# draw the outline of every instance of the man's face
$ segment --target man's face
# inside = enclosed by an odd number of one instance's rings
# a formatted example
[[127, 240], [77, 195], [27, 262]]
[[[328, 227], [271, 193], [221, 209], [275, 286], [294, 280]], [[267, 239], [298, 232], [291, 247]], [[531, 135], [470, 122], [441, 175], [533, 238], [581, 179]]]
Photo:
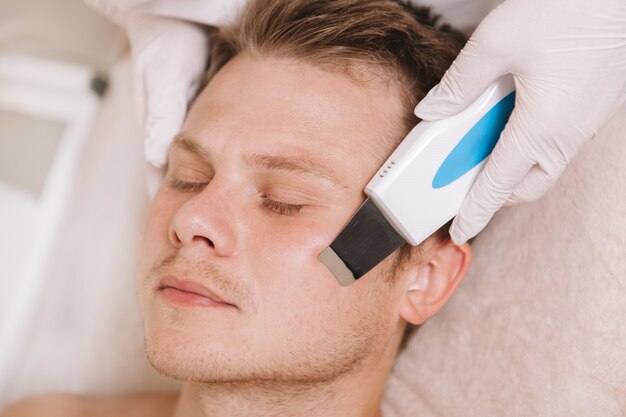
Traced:
[[[158, 369], [177, 378], [207, 381], [281, 380], [324, 381], [348, 371], [370, 357], [380, 356], [401, 323], [396, 302], [404, 289], [384, 281], [380, 265], [348, 288], [340, 286], [330, 271], [318, 259], [318, 255], [326, 248], [365, 199], [363, 189], [383, 161], [392, 136], [400, 134], [402, 106], [395, 88], [377, 80], [359, 81], [294, 60], [256, 59], [238, 55], [219, 72], [199, 96], [169, 154], [166, 177], [152, 204], [144, 236], [140, 273], [140, 296], [145, 319], [147, 348], [150, 359]], [[226, 302], [219, 304], [167, 286], [180, 287], [181, 282], [200, 284]]]

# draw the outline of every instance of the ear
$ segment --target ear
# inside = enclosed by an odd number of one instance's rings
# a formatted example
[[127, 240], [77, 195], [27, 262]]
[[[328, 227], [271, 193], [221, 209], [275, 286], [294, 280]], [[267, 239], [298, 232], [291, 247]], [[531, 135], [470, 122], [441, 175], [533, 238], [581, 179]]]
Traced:
[[457, 245], [448, 239], [428, 251], [429, 256], [403, 269], [401, 277], [406, 284], [406, 289], [400, 300], [399, 313], [407, 322], [416, 325], [421, 324], [442, 308], [449, 299], [464, 276], [471, 262], [471, 248], [469, 244]]

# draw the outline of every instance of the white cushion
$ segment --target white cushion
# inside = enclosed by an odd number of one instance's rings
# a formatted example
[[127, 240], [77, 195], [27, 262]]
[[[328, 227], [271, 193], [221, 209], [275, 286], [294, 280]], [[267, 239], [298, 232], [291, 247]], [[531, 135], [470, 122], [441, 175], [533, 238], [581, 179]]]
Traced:
[[400, 356], [388, 384], [384, 407], [385, 417], [552, 416], [618, 417], [626, 414], [626, 139], [626, 109], [626, 105], [597, 136], [582, 149], [552, 190], [536, 202], [501, 210], [474, 243], [474, 262], [466, 278], [449, 304], [436, 316], [421, 327]]

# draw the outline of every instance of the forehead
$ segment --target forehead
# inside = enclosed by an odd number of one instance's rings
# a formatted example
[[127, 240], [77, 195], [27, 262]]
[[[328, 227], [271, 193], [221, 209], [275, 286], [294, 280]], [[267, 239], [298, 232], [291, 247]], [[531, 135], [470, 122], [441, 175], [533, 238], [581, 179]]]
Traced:
[[290, 149], [333, 165], [345, 175], [354, 175], [370, 178], [386, 157], [390, 142], [397, 140], [402, 133], [402, 104], [399, 93], [386, 81], [373, 79], [360, 81], [339, 72], [334, 72], [291, 59], [253, 58], [246, 55], [239, 55], [230, 61], [218, 72], [201, 93], [190, 111], [183, 130], [200, 139], [203, 145], [216, 152], [237, 148], [241, 153], [266, 152], [283, 153]]

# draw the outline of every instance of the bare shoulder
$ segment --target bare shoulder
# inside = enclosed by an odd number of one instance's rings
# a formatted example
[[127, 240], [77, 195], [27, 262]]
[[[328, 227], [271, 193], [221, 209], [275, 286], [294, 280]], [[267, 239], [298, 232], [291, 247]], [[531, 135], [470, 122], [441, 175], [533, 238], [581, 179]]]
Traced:
[[79, 397], [67, 394], [55, 394], [35, 397], [20, 401], [11, 405], [2, 411], [0, 417], [34, 417], [45, 416], [49, 417], [64, 416], [72, 417], [73, 416], [80, 416], [81, 408], [81, 402]]
[[0, 413], [0, 417], [107, 417], [111, 416], [122, 417], [169, 417], [173, 414], [177, 399], [177, 395], [171, 394], [151, 394], [133, 395], [105, 398], [85, 397], [68, 394], [56, 394], [54, 395], [47, 395], [21, 401], [10, 406]]

